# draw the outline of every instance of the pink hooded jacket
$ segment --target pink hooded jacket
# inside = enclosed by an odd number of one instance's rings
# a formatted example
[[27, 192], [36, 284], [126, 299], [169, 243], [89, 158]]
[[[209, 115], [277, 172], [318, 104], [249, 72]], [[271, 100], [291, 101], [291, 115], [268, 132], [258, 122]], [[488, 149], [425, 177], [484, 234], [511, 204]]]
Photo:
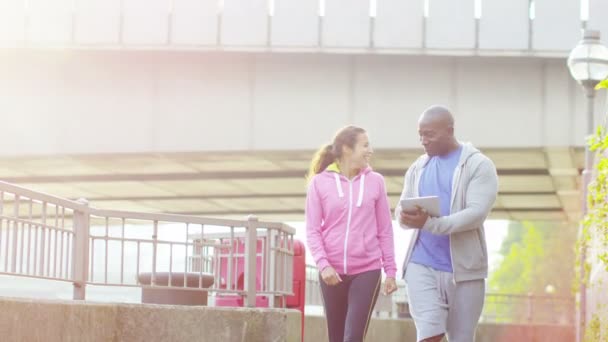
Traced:
[[307, 244], [320, 271], [329, 266], [334, 267], [339, 274], [356, 274], [371, 270], [383, 268], [388, 277], [395, 277], [396, 269], [394, 254], [392, 219], [388, 202], [384, 179], [379, 173], [374, 172], [368, 167], [351, 180], [340, 174], [336, 164], [331, 164], [326, 170], [314, 176], [310, 182], [307, 193], [306, 216]]

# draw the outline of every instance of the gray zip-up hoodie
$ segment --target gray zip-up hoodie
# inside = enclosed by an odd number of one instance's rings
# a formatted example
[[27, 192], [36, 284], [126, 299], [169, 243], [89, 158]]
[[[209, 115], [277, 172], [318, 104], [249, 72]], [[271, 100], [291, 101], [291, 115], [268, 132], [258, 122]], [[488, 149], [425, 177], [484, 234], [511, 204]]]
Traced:
[[[453, 176], [450, 208], [450, 215], [441, 217], [429, 217], [422, 228], [434, 234], [449, 235], [450, 239], [450, 251], [453, 269], [453, 276], [455, 282], [486, 278], [488, 271], [488, 256], [483, 224], [495, 202], [498, 190], [498, 182], [496, 169], [492, 161], [469, 143], [461, 143], [463, 148], [459, 162]], [[424, 169], [430, 158], [425, 154], [418, 158], [406, 172], [401, 199], [419, 197], [419, 182]], [[420, 231], [416, 229], [407, 251], [403, 266], [403, 276], [409, 261]], [[398, 204], [395, 210], [395, 217], [399, 223], [401, 208]], [[402, 228], [411, 229], [405, 225], [401, 224]]]

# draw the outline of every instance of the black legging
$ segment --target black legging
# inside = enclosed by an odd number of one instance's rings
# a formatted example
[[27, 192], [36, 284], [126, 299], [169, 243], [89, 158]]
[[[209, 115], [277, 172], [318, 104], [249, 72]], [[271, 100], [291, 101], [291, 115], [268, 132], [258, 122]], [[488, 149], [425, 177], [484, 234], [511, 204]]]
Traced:
[[380, 287], [381, 274], [381, 270], [373, 270], [354, 275], [340, 275], [342, 282], [334, 286], [327, 286], [320, 277], [321, 290], [322, 294], [327, 322], [329, 342], [362, 342], [365, 336], [373, 308], [376, 302]]

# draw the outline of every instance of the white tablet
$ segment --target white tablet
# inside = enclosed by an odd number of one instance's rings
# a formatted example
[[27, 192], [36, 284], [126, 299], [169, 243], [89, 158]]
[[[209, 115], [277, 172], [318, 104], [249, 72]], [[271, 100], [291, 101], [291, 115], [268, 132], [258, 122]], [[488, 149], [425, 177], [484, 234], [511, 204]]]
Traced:
[[438, 196], [428, 196], [426, 197], [422, 197], [408, 198], [400, 201], [401, 206], [402, 210], [408, 211], [412, 210], [416, 210], [417, 205], [418, 206], [426, 210], [430, 216], [435, 217], [440, 217], [440, 204]]

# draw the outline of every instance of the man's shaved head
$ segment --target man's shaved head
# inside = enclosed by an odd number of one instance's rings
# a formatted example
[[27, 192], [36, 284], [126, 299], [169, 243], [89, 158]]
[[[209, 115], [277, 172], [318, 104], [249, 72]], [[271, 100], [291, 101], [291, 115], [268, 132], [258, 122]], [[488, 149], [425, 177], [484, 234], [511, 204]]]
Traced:
[[433, 105], [425, 110], [420, 117], [419, 122], [423, 121], [426, 123], [436, 122], [444, 127], [449, 128], [454, 128], [454, 120], [450, 110], [446, 107], [439, 105]]
[[420, 140], [426, 152], [430, 156], [441, 155], [445, 155], [459, 145], [454, 136], [454, 120], [450, 110], [446, 107], [438, 105], [433, 105], [425, 110], [419, 118], [418, 125]]

